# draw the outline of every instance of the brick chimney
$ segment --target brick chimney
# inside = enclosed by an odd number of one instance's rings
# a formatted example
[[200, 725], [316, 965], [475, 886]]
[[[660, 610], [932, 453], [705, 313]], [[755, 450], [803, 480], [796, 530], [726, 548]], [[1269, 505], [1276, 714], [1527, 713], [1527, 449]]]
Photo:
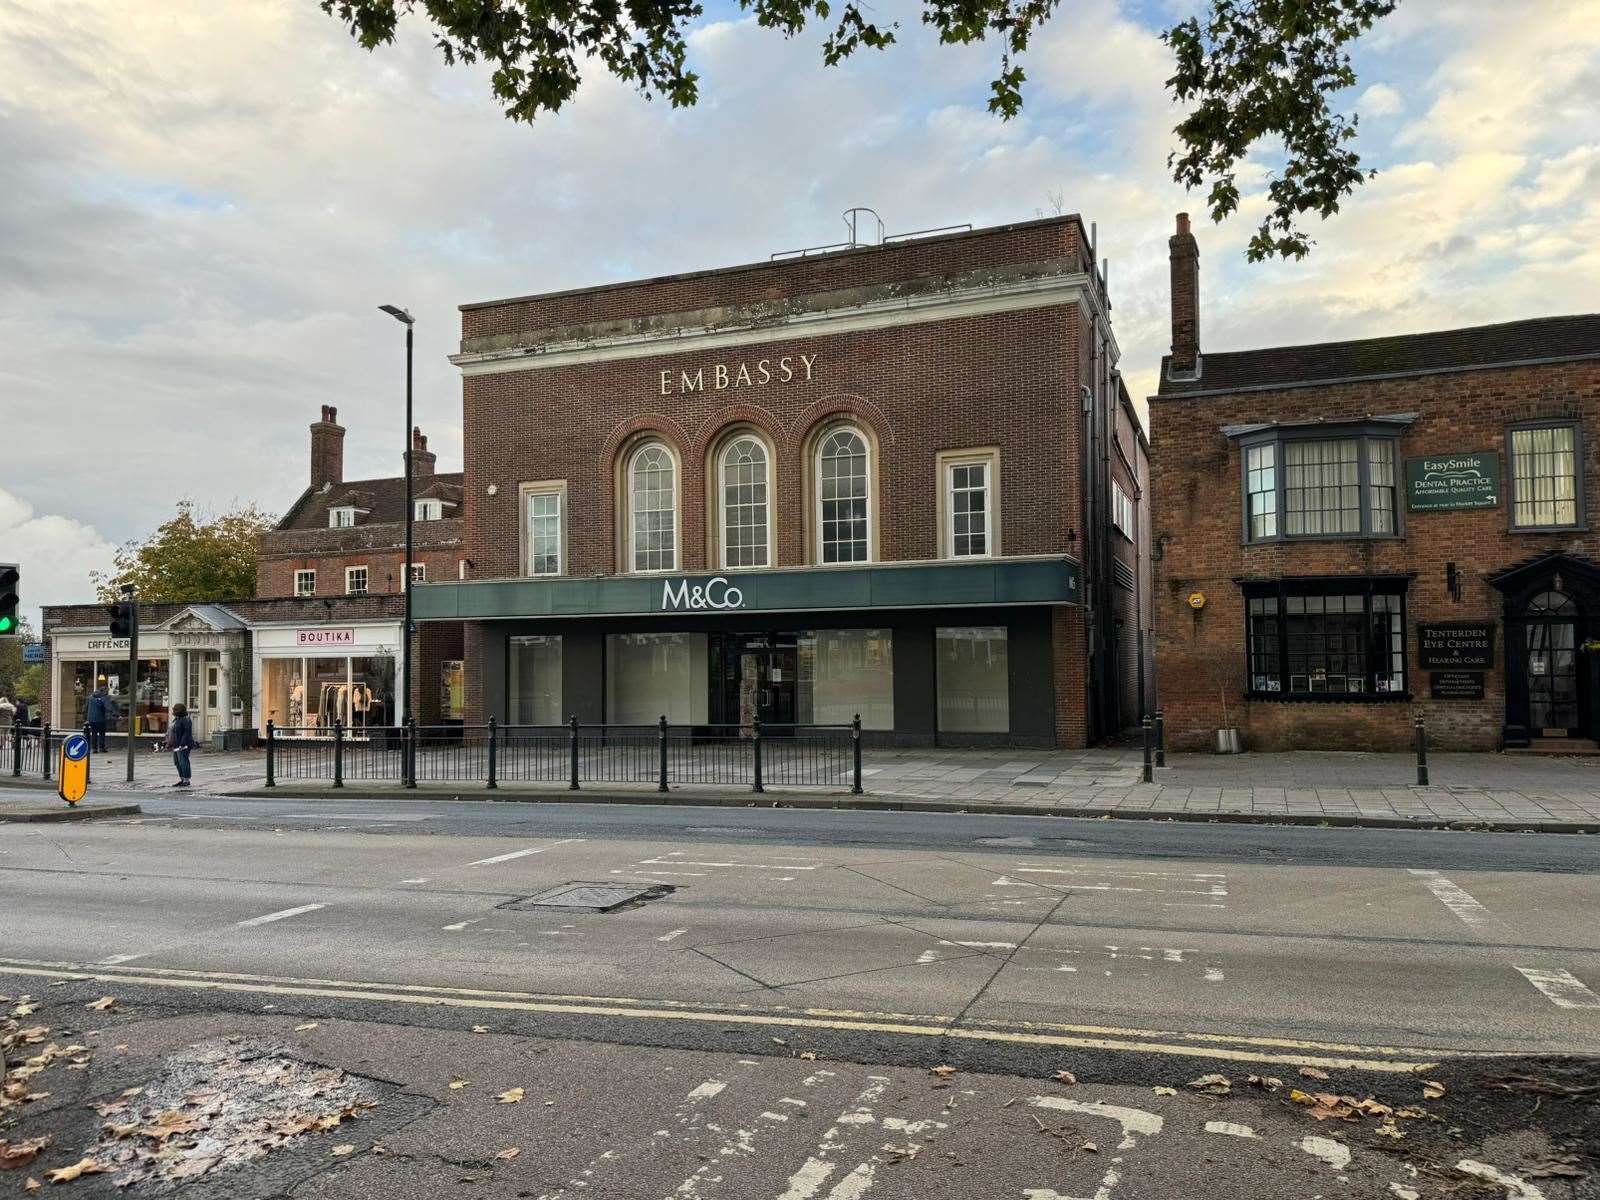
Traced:
[[426, 436], [420, 433], [420, 428], [413, 427], [412, 436], [412, 469], [414, 477], [432, 476], [435, 472], [436, 454], [428, 451]]
[[337, 411], [335, 407], [322, 405], [320, 421], [311, 424], [310, 483], [313, 489], [328, 483], [337, 485], [343, 482], [343, 445], [345, 429], [336, 423]]
[[1169, 373], [1174, 376], [1194, 377], [1199, 369], [1198, 266], [1198, 245], [1190, 229], [1189, 213], [1177, 213], [1176, 218], [1176, 232], [1169, 240], [1171, 309], [1171, 353]]

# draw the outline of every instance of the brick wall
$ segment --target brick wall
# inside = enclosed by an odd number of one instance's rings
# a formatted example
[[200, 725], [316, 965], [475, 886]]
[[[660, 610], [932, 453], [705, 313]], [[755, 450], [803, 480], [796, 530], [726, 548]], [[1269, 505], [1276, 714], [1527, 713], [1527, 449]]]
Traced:
[[[257, 597], [293, 597], [296, 570], [316, 569], [316, 596], [345, 595], [345, 567], [366, 565], [369, 569], [369, 592], [399, 594], [404, 540], [404, 524], [388, 522], [341, 529], [277, 530], [261, 535], [258, 552]], [[452, 580], [458, 577], [458, 563], [465, 555], [463, 547], [464, 521], [457, 517], [416, 523], [414, 527], [414, 562], [425, 565], [428, 581]]]
[[[1443, 748], [1494, 748], [1505, 718], [1503, 597], [1485, 577], [1545, 552], [1600, 558], [1600, 533], [1588, 530], [1541, 533], [1510, 531], [1508, 495], [1492, 509], [1434, 513], [1405, 512], [1404, 458], [1485, 450], [1500, 454], [1503, 491], [1511, 487], [1505, 430], [1510, 423], [1547, 418], [1578, 418], [1584, 422], [1583, 475], [1591, 515], [1600, 496], [1600, 364], [1593, 361], [1494, 369], [1223, 396], [1154, 398], [1152, 405], [1154, 535], [1166, 542], [1156, 569], [1155, 603], [1160, 686], [1170, 744], [1179, 747], [1209, 746], [1212, 732], [1226, 721], [1239, 726], [1248, 746], [1402, 749], [1410, 744], [1412, 715], [1425, 715], [1433, 742]], [[1244, 607], [1238, 578], [1375, 574], [1412, 575], [1406, 598], [1406, 647], [1412, 703], [1348, 703], [1245, 700]], [[1240, 449], [1220, 433], [1222, 425], [1351, 417], [1410, 412], [1419, 414], [1396, 448], [1403, 537], [1242, 545]], [[1497, 666], [1487, 674], [1484, 700], [1432, 700], [1417, 655], [1416, 624], [1480, 621], [1497, 626]], [[1445, 563], [1454, 561], [1462, 575], [1462, 599], [1454, 600], [1446, 589]], [[1192, 610], [1185, 599], [1196, 590], [1207, 596], [1204, 609]]]

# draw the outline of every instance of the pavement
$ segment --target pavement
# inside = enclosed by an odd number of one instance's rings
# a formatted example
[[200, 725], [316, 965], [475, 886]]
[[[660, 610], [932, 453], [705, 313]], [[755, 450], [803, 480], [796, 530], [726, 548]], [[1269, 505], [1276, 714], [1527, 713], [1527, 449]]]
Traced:
[[[431, 800], [324, 802], [144, 793], [142, 815], [71, 826], [19, 826], [0, 841], [0, 992], [39, 1067], [0, 1124], [11, 1145], [53, 1137], [15, 1181], [89, 1160], [113, 1169], [75, 1182], [63, 1194], [110, 1195], [136, 1170], [182, 1171], [180, 1196], [610, 1197], [614, 1200], [938, 1200], [1200, 1197], [1588, 1196], [1600, 1177], [1591, 1098], [1600, 1082], [1600, 843], [1561, 835], [1132, 823], [1013, 816], [673, 807], [466, 805]], [[268, 1080], [324, 1079], [289, 1092], [313, 1119], [333, 1086], [361, 1099], [320, 1132], [291, 1112], [270, 1130], [211, 1127], [249, 1069]], [[625, 887], [641, 894], [606, 912], [537, 907], [529, 899], [571, 883]]]
[[[863, 761], [864, 796], [850, 796], [845, 790], [768, 788], [761, 802], [813, 806], [1292, 823], [1479, 827], [1600, 832], [1600, 758], [1441, 752], [1430, 757], [1430, 786], [1415, 786], [1416, 764], [1410, 755], [1345, 752], [1252, 753], [1236, 756], [1173, 753], [1147, 786], [1141, 783], [1142, 753], [1114, 748], [1071, 752], [964, 750], [867, 750]], [[352, 783], [338, 791], [329, 784], [285, 781], [275, 791], [283, 796], [355, 796], [401, 798], [417, 794], [458, 798], [565, 802], [580, 800], [654, 804], [664, 802], [651, 785], [586, 785], [578, 794], [561, 787], [504, 783], [491, 795], [481, 783], [423, 784], [410, 792], [391, 783]], [[195, 791], [211, 795], [264, 795], [264, 754], [258, 751], [235, 754], [197, 753], [194, 757]], [[123, 759], [95, 760], [94, 793], [105, 796], [167, 784], [174, 778], [167, 755], [138, 757], [134, 784], [125, 783]], [[673, 787], [665, 802], [744, 806], [752, 801], [748, 787]]]

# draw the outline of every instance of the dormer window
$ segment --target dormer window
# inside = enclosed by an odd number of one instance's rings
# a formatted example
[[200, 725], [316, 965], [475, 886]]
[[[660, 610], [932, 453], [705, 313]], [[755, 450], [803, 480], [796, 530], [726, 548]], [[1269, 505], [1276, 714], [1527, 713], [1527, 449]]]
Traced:
[[356, 509], [352, 506], [340, 506], [329, 509], [329, 528], [347, 528], [356, 526]]
[[432, 521], [442, 519], [443, 504], [441, 500], [434, 498], [415, 500], [414, 505], [414, 519], [418, 521]]

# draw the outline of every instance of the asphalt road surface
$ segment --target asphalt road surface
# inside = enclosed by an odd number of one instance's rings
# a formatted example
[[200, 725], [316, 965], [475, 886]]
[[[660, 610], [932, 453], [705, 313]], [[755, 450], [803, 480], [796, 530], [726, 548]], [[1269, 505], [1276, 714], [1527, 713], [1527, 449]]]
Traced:
[[[1125, 1200], [1161, 1196], [1588, 1195], [1597, 1175], [1592, 1057], [1600, 1054], [1600, 841], [1574, 836], [1446, 833], [729, 808], [228, 800], [150, 796], [143, 817], [68, 826], [9, 826], [0, 837], [0, 993], [33, 996], [24, 1016], [89, 1047], [77, 1076], [50, 1064], [58, 1082], [22, 1118], [56, 1134], [55, 1167], [93, 1144], [97, 1118], [83, 1104], [155, 1080], [195, 1044], [338, 1067], [374, 1088], [375, 1108], [316, 1143], [303, 1138], [233, 1172], [199, 1172], [185, 1194], [434, 1196], [442, 1186], [505, 1196], [813, 1200], [944, 1197]], [[1290, 1092], [1377, 1098], [1415, 1116], [1320, 1113]], [[1229, 1080], [1226, 1096], [1187, 1086], [1206, 1073]], [[86, 1193], [116, 1186], [109, 1173], [75, 1185]]]

